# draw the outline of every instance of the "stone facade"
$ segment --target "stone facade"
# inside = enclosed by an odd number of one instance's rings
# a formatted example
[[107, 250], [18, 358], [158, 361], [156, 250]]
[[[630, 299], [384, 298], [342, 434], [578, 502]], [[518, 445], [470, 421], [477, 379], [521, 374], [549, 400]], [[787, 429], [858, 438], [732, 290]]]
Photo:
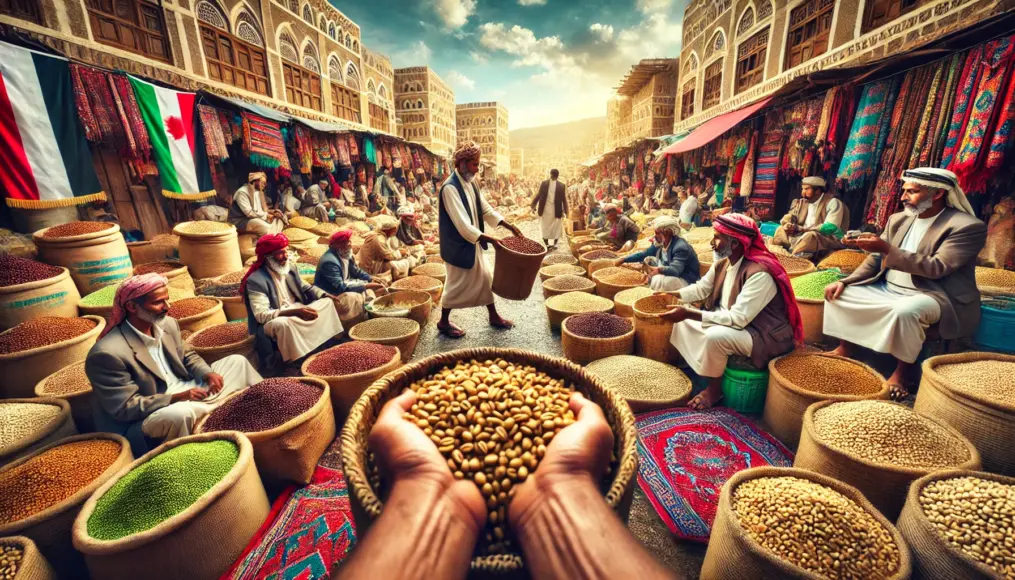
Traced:
[[427, 147], [431, 152], [443, 156], [450, 156], [456, 145], [454, 92], [436, 73], [426, 66], [397, 69], [394, 72], [394, 108], [398, 121], [398, 135], [408, 141], [419, 143]]
[[643, 61], [633, 67], [607, 105], [606, 151], [612, 151], [643, 138], [664, 136], [672, 132], [674, 116], [674, 103], [676, 94], [678, 63], [677, 59], [653, 59]]
[[482, 147], [484, 164], [493, 170], [494, 175], [507, 175], [511, 173], [511, 150], [509, 140], [509, 121], [507, 108], [496, 102], [481, 102], [457, 105], [457, 140], [473, 140]]
[[389, 58], [364, 47], [363, 52], [363, 63], [367, 78], [366, 93], [368, 103], [369, 123], [372, 128], [389, 133], [395, 133], [395, 107], [394, 103], [395, 93], [394, 87], [395, 79], [393, 66]]
[[823, 69], [864, 64], [890, 55], [915, 49], [943, 36], [1015, 7], [1010, 0], [764, 0], [693, 0], [684, 12], [680, 75], [673, 132], [688, 130], [717, 115], [734, 110], [773, 93], [795, 78]]
[[511, 148], [510, 153], [510, 159], [511, 173], [520, 176], [524, 176], [525, 174], [526, 160], [525, 149], [521, 148]]

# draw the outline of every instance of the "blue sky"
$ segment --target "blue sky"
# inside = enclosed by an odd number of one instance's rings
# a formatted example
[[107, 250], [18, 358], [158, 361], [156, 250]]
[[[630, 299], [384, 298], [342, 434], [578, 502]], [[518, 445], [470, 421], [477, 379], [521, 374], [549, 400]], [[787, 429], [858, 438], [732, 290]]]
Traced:
[[458, 103], [497, 100], [508, 106], [511, 129], [550, 124], [605, 115], [606, 101], [629, 68], [642, 58], [677, 57], [680, 49], [681, 23], [685, 0], [419, 0], [329, 0], [361, 27], [363, 44], [392, 58], [395, 68], [427, 64], [454, 88]]

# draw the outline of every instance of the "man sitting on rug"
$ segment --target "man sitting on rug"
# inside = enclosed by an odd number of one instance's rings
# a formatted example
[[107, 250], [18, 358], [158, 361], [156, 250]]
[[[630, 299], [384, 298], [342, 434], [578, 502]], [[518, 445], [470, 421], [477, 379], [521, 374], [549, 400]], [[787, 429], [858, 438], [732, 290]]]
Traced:
[[902, 202], [905, 210], [889, 217], [886, 229], [880, 237], [869, 234], [846, 240], [847, 244], [871, 253], [853, 274], [825, 289], [824, 332], [841, 340], [834, 354], [849, 356], [851, 343], [894, 356], [897, 361], [896, 369], [888, 380], [893, 398], [902, 400], [908, 393], [906, 383], [925, 342], [927, 328], [937, 323], [941, 338], [947, 340], [971, 336], [976, 331], [980, 318], [980, 296], [975, 279], [976, 256], [986, 243], [986, 227], [975, 215], [953, 172], [935, 168], [920, 168], [903, 172]]
[[256, 259], [240, 283], [247, 312], [249, 332], [257, 338], [255, 344], [266, 369], [278, 364], [278, 358], [287, 363], [297, 361], [344, 331], [337, 311], [341, 303], [341, 299], [305, 282], [289, 260], [288, 252], [289, 240], [283, 233], [260, 237], [255, 247]]
[[253, 172], [248, 175], [248, 183], [239, 188], [234, 194], [228, 217], [229, 221], [234, 224], [240, 233], [251, 233], [259, 236], [271, 233], [281, 232], [286, 226], [285, 216], [282, 211], [273, 209], [269, 210], [265, 208], [264, 191], [267, 185], [267, 178], [265, 172]]
[[422, 254], [425, 243], [422, 232], [416, 223], [417, 216], [411, 203], [398, 208], [396, 213], [399, 219], [399, 223], [396, 236], [402, 245], [408, 248], [411, 253], [418, 254]]
[[700, 279], [700, 265], [695, 251], [685, 240], [680, 237], [681, 227], [680, 223], [676, 218], [664, 216], [656, 219], [653, 224], [655, 235], [652, 246], [642, 251], [617, 259], [617, 265], [624, 263], [645, 263], [647, 258], [652, 258], [648, 271], [650, 278], [649, 286], [653, 290], [659, 292], [678, 290], [696, 282]]
[[337, 306], [340, 319], [344, 326], [348, 326], [348, 322], [359, 319], [364, 312], [363, 308], [366, 301], [374, 298], [375, 294], [384, 290], [383, 284], [375, 282], [369, 274], [357, 266], [352, 249], [351, 239], [353, 234], [352, 230], [342, 230], [331, 235], [329, 239], [329, 250], [320, 258], [315, 275], [314, 285], [328, 293], [338, 297]]
[[300, 211], [301, 215], [313, 218], [319, 222], [325, 223], [330, 221], [328, 209], [331, 205], [326, 194], [329, 184], [328, 179], [321, 179], [316, 184], [312, 185], [303, 192]]
[[692, 409], [704, 409], [714, 406], [722, 399], [722, 381], [729, 355], [748, 356], [755, 367], [763, 369], [771, 359], [791, 351], [803, 338], [801, 317], [787, 273], [776, 257], [767, 248], [755, 222], [743, 215], [733, 213], [713, 219], [714, 236], [712, 242], [715, 259], [711, 268], [700, 281], [674, 293], [685, 303], [704, 301], [703, 310], [679, 306], [662, 317], [675, 323], [670, 341], [694, 372], [708, 379], [708, 387], [688, 404]]
[[210, 366], [183, 341], [178, 323], [167, 315], [169, 311], [168, 280], [160, 274], [150, 273], [125, 279], [117, 288], [109, 324], [86, 358], [85, 371], [94, 392], [93, 404], [97, 429], [122, 435], [128, 439], [136, 457], [148, 451], [145, 437], [166, 441], [191, 434], [195, 423], [232, 394], [260, 381], [261, 377], [243, 356], [233, 355], [220, 359]]
[[841, 201], [826, 192], [826, 181], [820, 177], [805, 177], [803, 181], [801, 198], [793, 201], [789, 211], [782, 219], [773, 239], [774, 243], [791, 250], [794, 256], [811, 259], [821, 252], [840, 249], [844, 247], [840, 240], [849, 227], [849, 211]]
[[416, 260], [408, 255], [408, 251], [402, 247], [396, 236], [399, 226], [399, 221], [386, 215], [378, 218], [380, 223], [376, 230], [367, 234], [358, 255], [359, 264], [362, 269], [368, 273], [375, 276], [386, 274], [390, 272], [391, 279], [396, 280], [409, 276], [409, 272], [416, 264]]
[[601, 241], [610, 245], [614, 250], [622, 253], [630, 250], [637, 241], [640, 230], [639, 226], [626, 215], [622, 215], [615, 204], [609, 203], [604, 205], [603, 209], [607, 223], [595, 232], [595, 236]]

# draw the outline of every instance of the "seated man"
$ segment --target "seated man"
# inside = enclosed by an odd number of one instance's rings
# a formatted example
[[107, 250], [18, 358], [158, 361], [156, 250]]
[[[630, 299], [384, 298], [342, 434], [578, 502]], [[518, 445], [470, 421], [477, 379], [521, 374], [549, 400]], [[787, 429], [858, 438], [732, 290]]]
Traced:
[[689, 230], [695, 225], [695, 220], [699, 211], [699, 203], [697, 198], [689, 193], [684, 187], [678, 187], [678, 195], [680, 200], [679, 221], [682, 228]]
[[401, 247], [396, 236], [399, 225], [398, 221], [384, 215], [377, 230], [367, 234], [358, 255], [360, 267], [369, 274], [376, 276], [385, 274], [389, 272], [392, 280], [397, 280], [408, 276], [409, 270], [416, 265], [416, 260], [408, 256], [408, 251]]
[[279, 360], [289, 363], [299, 360], [343, 331], [337, 308], [341, 299], [303, 281], [289, 259], [287, 248], [290, 242], [284, 233], [260, 237], [255, 247], [256, 258], [240, 284], [247, 312], [249, 332], [256, 337], [255, 345], [266, 369], [279, 364]]
[[730, 355], [748, 356], [755, 367], [763, 370], [771, 359], [790, 351], [804, 339], [801, 318], [787, 273], [776, 257], [768, 250], [754, 221], [740, 214], [718, 216], [713, 222], [714, 234], [712, 245], [716, 258], [711, 268], [699, 282], [674, 293], [684, 302], [705, 301], [702, 310], [679, 306], [662, 317], [675, 323], [670, 341], [694, 372], [708, 379], [708, 387], [688, 404], [692, 409], [707, 409], [722, 400], [722, 378]]
[[616, 251], [625, 252], [631, 249], [637, 241], [640, 229], [637, 224], [627, 216], [621, 214], [617, 206], [611, 203], [605, 205], [603, 209], [607, 223], [595, 232], [595, 236], [601, 241], [608, 244]]
[[653, 245], [642, 251], [618, 259], [616, 264], [627, 263], [642, 263], [651, 257], [653, 263], [648, 272], [650, 276], [649, 287], [656, 292], [676, 291], [700, 280], [700, 264], [694, 249], [680, 236], [681, 228], [679, 221], [675, 218], [663, 216], [653, 222], [655, 233]]
[[353, 254], [351, 240], [353, 233], [350, 229], [335, 232], [329, 239], [329, 250], [320, 258], [313, 285], [338, 298], [338, 312], [343, 325], [348, 326], [348, 322], [360, 319], [364, 313], [363, 307], [366, 301], [375, 298], [375, 293], [385, 290], [382, 284], [374, 282], [371, 276], [357, 266]]
[[399, 222], [398, 228], [396, 236], [402, 245], [408, 247], [411, 253], [419, 255], [423, 254], [425, 243], [422, 232], [416, 224], [416, 215], [411, 205], [407, 204], [406, 206], [400, 207], [397, 211]]
[[326, 194], [330, 183], [325, 179], [321, 179], [315, 184], [306, 189], [302, 196], [300, 213], [304, 216], [310, 217], [320, 222], [325, 223], [329, 221], [328, 209], [331, 205]]
[[259, 236], [271, 233], [281, 232], [286, 226], [283, 211], [265, 208], [264, 191], [267, 185], [267, 178], [264, 172], [253, 172], [248, 175], [248, 183], [239, 188], [234, 194], [228, 217], [229, 221], [234, 224], [240, 233], [252, 233]]
[[381, 198], [379, 194], [375, 192], [371, 192], [367, 197], [367, 202], [366, 213], [367, 217], [373, 217], [384, 214], [390, 214], [385, 203]]
[[826, 181], [820, 177], [805, 177], [803, 181], [801, 198], [794, 201], [789, 211], [782, 219], [772, 242], [791, 250], [794, 256], [811, 259], [819, 252], [844, 248], [840, 240], [849, 227], [849, 211], [841, 201], [826, 192]]
[[902, 399], [908, 394], [905, 382], [922, 349], [928, 327], [939, 323], [940, 337], [945, 340], [971, 336], [977, 328], [980, 318], [980, 296], [975, 279], [975, 260], [986, 241], [986, 227], [974, 214], [953, 172], [934, 168], [922, 168], [904, 171], [902, 200], [905, 211], [891, 215], [881, 238], [868, 233], [845, 242], [871, 253], [860, 267], [843, 280], [827, 287], [825, 293], [824, 332], [841, 340], [834, 354], [849, 356], [851, 342], [897, 358], [896, 370], [888, 380], [893, 398]]
[[130, 441], [135, 457], [148, 452], [146, 438], [169, 440], [191, 434], [195, 423], [232, 394], [262, 380], [257, 372], [243, 356], [231, 355], [209, 365], [183, 342], [177, 321], [168, 317], [168, 280], [159, 274], [151, 273], [129, 278], [120, 284], [116, 292], [109, 326], [88, 353], [85, 370], [93, 389], [93, 401], [97, 429], [123, 435]]

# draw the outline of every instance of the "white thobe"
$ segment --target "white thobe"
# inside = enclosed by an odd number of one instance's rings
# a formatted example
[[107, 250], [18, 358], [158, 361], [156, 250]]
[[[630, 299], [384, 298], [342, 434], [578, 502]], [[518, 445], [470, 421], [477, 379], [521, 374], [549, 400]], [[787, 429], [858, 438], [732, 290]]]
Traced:
[[234, 200], [247, 219], [245, 231], [259, 236], [278, 233], [284, 229], [284, 223], [280, 220], [269, 221], [269, 215], [262, 202], [262, 194], [254, 189], [252, 185], [246, 184], [238, 189], [234, 194]]
[[[754, 341], [746, 328], [768, 303], [776, 296], [778, 289], [772, 276], [766, 272], [759, 272], [750, 277], [744, 284], [734, 303], [730, 304], [731, 292], [738, 272], [743, 262], [743, 258], [735, 264], [731, 264], [727, 269], [719, 301], [714, 311], [701, 311], [702, 322], [687, 320], [674, 324], [671, 342], [694, 372], [703, 377], [714, 378], [723, 376], [729, 355], [750, 356]], [[706, 299], [713, 292], [717, 261], [700, 281], [675, 293], [685, 302], [695, 302]]]
[[263, 326], [265, 334], [275, 340], [284, 361], [289, 362], [297, 360], [306, 355], [332, 338], [342, 333], [344, 329], [334, 302], [330, 297], [324, 297], [305, 305], [319, 314], [316, 320], [306, 321], [294, 316], [280, 316], [281, 312], [287, 309], [304, 305], [299, 298], [294, 295], [282, 278], [270, 271], [270, 277], [275, 285], [276, 294], [279, 298], [279, 308], [272, 309], [267, 295], [257, 292], [249, 292], [249, 298], [255, 319]]
[[[914, 363], [919, 356], [926, 338], [926, 329], [941, 319], [940, 304], [930, 296], [916, 289], [909, 273], [889, 269], [881, 280], [871, 284], [847, 286], [837, 300], [825, 302], [823, 324], [825, 334], [883, 353], [887, 353], [906, 363]], [[925, 234], [940, 214], [931, 218], [915, 219], [899, 248], [908, 252], [916, 252]]]
[[[492, 289], [493, 272], [480, 247], [477, 245], [473, 267], [468, 269], [460, 268], [449, 263], [445, 264], [447, 272], [445, 289], [442, 300], [442, 307], [450, 309], [465, 308], [490, 305], [494, 301]], [[450, 183], [441, 190], [443, 204], [459, 234], [469, 243], [477, 244], [482, 233], [478, 228], [479, 220], [483, 219], [486, 225], [491, 228], [496, 227], [503, 219], [500, 214], [489, 205], [485, 198], [481, 198], [481, 208], [474, 207], [475, 196], [473, 187], [456, 171], [466, 195], [467, 205], [463, 205], [461, 197], [455, 187]]]
[[557, 192], [557, 180], [550, 180], [543, 211], [540, 217], [540, 223], [541, 235], [544, 240], [559, 240], [562, 236], [563, 219], [556, 217], [555, 213]]
[[326, 222], [330, 221], [327, 209], [325, 205], [327, 201], [327, 197], [325, 193], [318, 184], [314, 184], [305, 191], [300, 210], [301, 215], [311, 217], [320, 222]]
[[693, 224], [694, 218], [698, 211], [699, 207], [697, 198], [693, 195], [689, 195], [681, 204], [679, 212], [679, 221], [683, 224]]

